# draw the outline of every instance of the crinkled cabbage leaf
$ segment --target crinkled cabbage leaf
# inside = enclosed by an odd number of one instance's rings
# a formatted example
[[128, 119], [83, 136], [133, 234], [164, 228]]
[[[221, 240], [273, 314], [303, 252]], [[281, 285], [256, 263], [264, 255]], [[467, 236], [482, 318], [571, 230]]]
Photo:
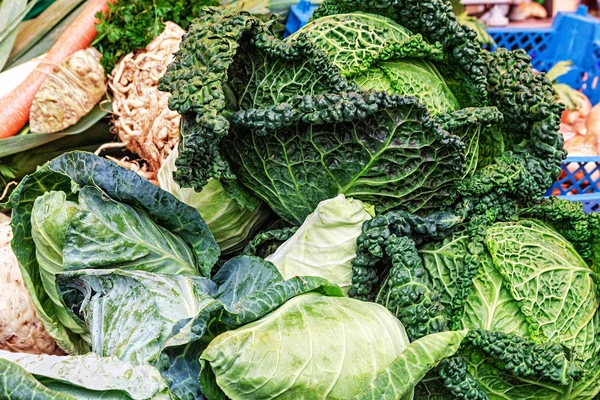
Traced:
[[447, 314], [455, 329], [482, 329], [514, 334], [538, 343], [558, 343], [568, 349], [571, 358], [585, 370], [580, 378], [559, 384], [539, 378], [521, 379], [502, 369], [495, 361], [473, 349], [464, 352], [470, 371], [492, 399], [523, 399], [536, 398], [559, 399], [590, 399], [600, 393], [598, 357], [600, 353], [600, 319], [597, 277], [570, 243], [552, 228], [542, 222], [524, 219], [517, 222], [497, 223], [488, 228], [482, 241], [474, 241], [464, 232], [460, 232], [440, 244], [426, 246], [420, 250], [424, 265], [431, 277], [433, 286], [439, 294]]
[[203, 9], [182, 41], [180, 49], [160, 83], [160, 89], [171, 93], [168, 107], [182, 115], [176, 179], [181, 186], [201, 190], [211, 179], [219, 179], [226, 190], [239, 200], [243, 196], [240, 185], [264, 201], [282, 218], [298, 226], [321, 202], [341, 194], [372, 204], [379, 213], [399, 209], [423, 215], [454, 205], [466, 205], [474, 211], [508, 214], [513, 205], [541, 198], [558, 174], [565, 154], [559, 129], [561, 105], [556, 104], [551, 83], [543, 74], [534, 73], [524, 52], [509, 52], [503, 48], [491, 54], [481, 49], [473, 32], [459, 24], [443, 0], [376, 1], [326, 0], [315, 12], [313, 20], [283, 41], [274, 35], [272, 22], [264, 22], [249, 14], [215, 7]]

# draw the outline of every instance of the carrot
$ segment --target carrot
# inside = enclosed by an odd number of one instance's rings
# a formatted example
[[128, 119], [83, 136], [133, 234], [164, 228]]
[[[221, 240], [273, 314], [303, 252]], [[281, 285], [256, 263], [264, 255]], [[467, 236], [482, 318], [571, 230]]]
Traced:
[[78, 17], [60, 37], [47, 54], [43, 62], [9, 95], [0, 99], [0, 139], [16, 135], [25, 125], [29, 119], [30, 110], [35, 96], [47, 76], [52, 73], [55, 67], [75, 52], [87, 48], [92, 42], [96, 35], [95, 25], [97, 21], [96, 14], [101, 11], [108, 12], [108, 3], [117, 0], [90, 0], [88, 5]]

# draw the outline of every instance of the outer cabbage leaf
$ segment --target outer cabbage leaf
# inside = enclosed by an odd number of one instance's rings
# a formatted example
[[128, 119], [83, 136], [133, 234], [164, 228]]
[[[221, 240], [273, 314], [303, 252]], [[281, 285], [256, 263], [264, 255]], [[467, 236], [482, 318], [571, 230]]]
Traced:
[[76, 398], [68, 394], [57, 392], [46, 387], [39, 382], [23, 368], [14, 363], [4, 359], [0, 359], [0, 375], [2, 379], [0, 382], [0, 387], [6, 399], [19, 400], [29, 400], [34, 398], [40, 400], [56, 400], [60, 399], [67, 400], [76, 400]]
[[35, 200], [31, 217], [32, 231], [31, 229], [32, 238], [35, 244], [36, 255], [40, 268], [40, 274], [44, 288], [50, 297], [57, 305], [61, 305], [55, 283], [55, 275], [63, 270], [63, 253], [68, 227], [75, 213], [80, 210], [79, 204], [67, 200], [66, 192], [46, 192]]
[[173, 329], [180, 320], [193, 318], [216, 301], [212, 296], [216, 288], [213, 282], [205, 278], [158, 274], [144, 271], [136, 271], [100, 269], [102, 270], [80, 270], [73, 272], [65, 272], [59, 275], [59, 289], [67, 306], [76, 308], [76, 312], [85, 322], [90, 333], [92, 351], [103, 357], [115, 356], [122, 360], [135, 365], [140, 365], [156, 362]]
[[465, 233], [458, 233], [440, 245], [428, 245], [421, 248], [419, 252], [423, 260], [424, 265], [431, 277], [434, 288], [440, 295], [448, 317], [452, 320], [454, 329], [482, 329], [512, 333], [525, 337], [529, 336], [529, 325], [520, 310], [518, 301], [513, 298], [504, 284], [503, 278], [495, 268], [491, 257], [482, 243], [473, 240]]
[[31, 231], [32, 239], [35, 244], [36, 256], [40, 267], [39, 272], [44, 291], [45, 291], [53, 305], [57, 318], [62, 326], [68, 329], [71, 333], [80, 335], [88, 342], [86, 329], [79, 326], [62, 304], [56, 288], [56, 274], [61, 272], [64, 268], [63, 257], [65, 242], [69, 225], [73, 217], [80, 209], [79, 204], [67, 200], [66, 193], [53, 191], [45, 193], [36, 199], [32, 210], [31, 221], [32, 227]]
[[254, 255], [265, 258], [273, 254], [283, 243], [291, 238], [295, 234], [299, 227], [298, 226], [288, 227], [279, 227], [281, 224], [276, 222], [275, 226], [268, 230], [260, 232], [247, 244], [242, 253], [246, 255]]
[[[292, 222], [300, 224], [316, 207], [320, 201], [342, 194], [372, 204], [379, 213], [392, 208], [402, 208], [421, 213], [438, 209], [444, 204], [449, 205], [457, 195], [456, 186], [462, 177], [463, 146], [460, 140], [437, 127], [430, 118], [426, 109], [412, 98], [403, 98], [373, 93], [364, 96], [355, 94], [339, 97], [308, 99], [308, 104], [331, 104], [332, 109], [351, 109], [370, 108], [376, 111], [372, 117], [333, 124], [301, 122], [266, 135], [238, 126], [226, 143], [226, 150], [236, 166], [241, 182], [269, 204], [277, 214]], [[292, 107], [307, 108], [304, 98], [295, 99]], [[248, 120], [240, 120], [240, 124], [249, 124]]]
[[116, 358], [102, 358], [93, 353], [82, 356], [63, 356], [33, 355], [0, 351], [0, 362], [4, 379], [0, 380], [0, 390], [13, 400], [46, 399], [158, 399], [170, 399], [169, 390], [158, 370], [151, 366], [133, 366], [123, 362]]
[[227, 193], [219, 181], [214, 179], [209, 180], [206, 186], [199, 192], [189, 188], [181, 188], [178, 183], [174, 180], [173, 175], [176, 169], [175, 161], [178, 156], [178, 151], [175, 147], [163, 164], [158, 173], [157, 177], [161, 188], [167, 191], [186, 204], [196, 208], [213, 234], [222, 252], [226, 253], [239, 250], [251, 236], [270, 215], [269, 209], [264, 203], [255, 201], [243, 207]]
[[381, 372], [365, 391], [352, 398], [358, 400], [401, 399], [412, 393], [416, 383], [420, 381], [432, 367], [457, 352], [468, 331], [447, 331], [426, 336], [410, 344], [397, 359], [392, 362], [385, 370]]
[[[218, 398], [219, 393], [211, 392], [213, 373], [219, 388], [229, 397], [238, 399], [307, 398], [349, 398], [361, 392], [407, 348], [409, 343], [404, 329], [398, 320], [380, 305], [346, 298], [327, 297], [314, 293], [295, 297], [264, 318], [233, 331], [227, 332], [214, 339], [201, 356], [202, 371], [200, 377], [201, 384], [208, 399]], [[360, 320], [360, 329], [355, 328]]]
[[357, 256], [353, 261], [352, 287], [349, 292], [350, 297], [376, 301], [386, 307], [402, 321], [411, 340], [416, 340], [426, 335], [448, 330], [448, 321], [444, 314], [440, 294], [434, 291], [428, 275], [419, 256], [416, 246], [424, 242], [443, 240], [461, 220], [449, 212], [437, 212], [423, 218], [403, 211], [393, 211], [383, 215], [378, 215], [363, 224], [362, 232], [357, 241], [358, 248]]
[[[55, 294], [45, 291], [44, 278], [47, 285], [56, 271], [61, 246], [55, 241], [64, 233], [66, 216], [56, 212], [57, 207], [45, 209], [42, 204], [50, 197], [42, 197], [48, 192], [63, 192], [70, 205], [76, 204], [89, 209], [77, 211], [73, 216], [94, 218], [90, 214], [101, 213], [102, 225], [96, 222], [86, 225], [84, 220], [71, 218], [69, 224], [79, 224], [77, 229], [66, 228], [65, 245], [68, 249], [66, 258], [73, 268], [80, 268], [85, 264], [76, 256], [86, 249], [123, 265], [127, 264], [124, 254], [114, 251], [109, 255], [105, 253], [103, 248], [94, 247], [93, 242], [104, 240], [99, 235], [110, 235], [114, 238], [126, 231], [144, 236], [130, 239], [140, 242], [155, 240], [177, 252], [194, 265], [185, 267], [190, 274], [208, 274], [218, 258], [219, 250], [213, 237], [196, 210], [184, 204], [133, 172], [120, 167], [111, 162], [88, 153], [76, 152], [63, 155], [49, 162], [33, 174], [25, 178], [12, 194], [6, 206], [12, 208], [12, 226], [14, 234], [12, 246], [19, 263], [25, 284], [31, 296], [39, 317], [48, 332], [67, 353], [85, 353], [89, 347], [82, 337], [60, 322], [58, 315], [69, 311], [50, 297]], [[152, 256], [148, 250], [137, 244], [117, 250], [130, 253], [131, 259], [146, 260], [153, 257], [158, 266], [161, 262], [161, 256]], [[118, 216], [113, 215], [115, 210], [136, 213], [128, 216], [140, 224], [132, 227], [123, 226]], [[42, 247], [39, 252], [32, 233], [34, 229], [43, 236], [48, 229], [45, 242], [38, 240]], [[175, 263], [162, 263], [175, 272], [184, 271]], [[38, 214], [34, 215], [35, 228], [32, 223], [35, 202], [40, 197]], [[50, 275], [42, 276], [38, 255], [42, 256], [41, 263]], [[43, 255], [47, 245], [54, 248], [54, 254], [46, 253], [52, 260]], [[53, 201], [65, 204], [63, 200], [54, 197]], [[97, 266], [103, 267], [103, 259], [98, 260]], [[84, 232], [90, 233], [91, 237], [81, 237]], [[164, 254], [170, 252], [164, 248], [158, 252]], [[46, 221], [44, 215], [53, 221]]]
[[480, 135], [478, 162], [478, 169], [470, 178], [463, 181], [459, 189], [462, 196], [469, 200], [472, 214], [484, 214], [492, 216], [498, 220], [510, 220], [515, 214], [515, 205], [528, 206], [539, 200], [557, 178], [561, 171], [560, 166], [567, 154], [563, 147], [563, 137], [559, 130], [561, 113], [564, 106], [556, 102], [556, 94], [549, 79], [545, 75], [534, 72], [530, 65], [531, 59], [523, 50], [511, 51], [501, 48], [491, 54], [486, 53], [488, 72], [488, 88], [490, 105], [495, 106], [503, 115], [502, 121], [484, 129]]
[[65, 270], [75, 270], [87, 268], [113, 268], [128, 269], [193, 276], [202, 274], [197, 267], [194, 252], [182, 238], [157, 224], [143, 211], [131, 206], [107, 198], [101, 191], [92, 187], [83, 187], [78, 194], [81, 211], [75, 214], [68, 227], [63, 255], [63, 265]]
[[316, 276], [321, 277], [339, 286], [346, 295], [352, 283], [352, 261], [356, 256], [357, 246], [356, 241], [361, 233], [363, 223], [373, 217], [374, 209], [358, 200], [346, 199], [342, 194], [333, 199], [322, 201], [313, 213], [308, 216], [297, 232], [266, 259], [274, 264], [285, 279], [289, 279], [298, 276]]
[[502, 400], [511, 399], [518, 400], [539, 399], [558, 400], [583, 398], [570, 395], [572, 389], [572, 385], [561, 385], [551, 384], [543, 380], [537, 379], [524, 380], [515, 378], [512, 374], [495, 367], [496, 362], [477, 352], [466, 352], [465, 356], [468, 361], [470, 370], [477, 379], [479, 383], [488, 395], [490, 400]]

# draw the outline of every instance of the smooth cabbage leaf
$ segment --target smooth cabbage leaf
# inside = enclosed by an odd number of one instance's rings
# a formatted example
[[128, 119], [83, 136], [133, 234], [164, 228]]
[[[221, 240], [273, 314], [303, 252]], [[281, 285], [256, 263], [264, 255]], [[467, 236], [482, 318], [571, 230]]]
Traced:
[[380, 372], [375, 380], [371, 382], [367, 389], [351, 399], [360, 400], [399, 399], [403, 398], [413, 390], [416, 382], [420, 382], [431, 369], [435, 365], [453, 355], [458, 351], [467, 331], [448, 331], [426, 336], [410, 344], [384, 371]]
[[167, 343], [163, 355], [161, 371], [173, 391], [182, 398], [197, 398], [203, 391], [198, 380], [200, 369], [199, 357], [210, 341], [223, 332], [243, 326], [267, 315], [294, 297], [309, 292], [314, 292], [329, 296], [343, 296], [342, 290], [320, 278], [310, 277], [298, 277], [285, 281], [272, 264], [256, 257], [241, 256], [233, 259], [225, 264], [212, 279], [219, 287], [215, 296], [219, 301], [220, 306], [207, 309], [191, 320], [182, 322]]
[[115, 357], [103, 358], [93, 353], [82, 356], [57, 356], [24, 354], [0, 351], [0, 364], [2, 371], [0, 382], [0, 391], [13, 400], [48, 399], [108, 399], [112, 400], [141, 399], [170, 399], [168, 386], [157, 369], [149, 365], [135, 366], [121, 361]]
[[12, 208], [13, 250], [18, 260], [24, 281], [40, 319], [48, 332], [62, 349], [71, 354], [86, 353], [89, 348], [86, 326], [77, 323], [57, 297], [53, 281], [59, 271], [86, 268], [127, 268], [207, 276], [218, 258], [219, 248], [210, 232], [196, 210], [182, 203], [174, 197], [133, 172], [89, 153], [73, 152], [54, 159], [23, 180], [11, 195], [6, 207]]
[[361, 232], [363, 223], [373, 217], [375, 211], [369, 206], [356, 199], [346, 199], [342, 194], [332, 199], [323, 201], [319, 204], [314, 212], [309, 215], [294, 235], [280, 246], [273, 254], [269, 255], [266, 259], [274, 264], [285, 279], [289, 279], [298, 276], [318, 276], [338, 285], [346, 295], [351, 285], [352, 277], [352, 261], [356, 256], [357, 245], [356, 241]]
[[[271, 312], [292, 298], [304, 293], [315, 291], [331, 297], [343, 296], [342, 290], [336, 285], [331, 283], [320, 277], [302, 276], [285, 280], [274, 265], [268, 261], [252, 256], [239, 256], [228, 261], [215, 275], [212, 280], [219, 287], [213, 295], [219, 302], [224, 311], [219, 317], [219, 323], [212, 326], [222, 325], [228, 329], [235, 328], [254, 321]], [[202, 314], [188, 321], [184, 325], [180, 325], [172, 337], [168, 340], [167, 347], [182, 344], [198, 338], [204, 334], [203, 329], [207, 321]]]
[[71, 334], [79, 335], [88, 342], [87, 330], [79, 326], [62, 304], [56, 288], [56, 274], [64, 269], [63, 254], [67, 232], [69, 224], [76, 212], [80, 210], [79, 204], [67, 200], [66, 192], [45, 192], [35, 200], [31, 216], [32, 227], [31, 232], [32, 238], [35, 245], [36, 255], [39, 265], [39, 273], [43, 287], [39, 288], [45, 291], [53, 305], [58, 320]]
[[77, 193], [82, 212], [74, 215], [68, 226], [65, 246], [63, 252], [63, 266], [65, 270], [75, 270], [89, 268], [117, 268], [191, 276], [202, 275], [196, 263], [196, 258], [193, 250], [182, 238], [157, 224], [143, 211], [123, 203], [108, 198], [98, 189], [91, 187], [84, 187]]
[[[261, 320], [221, 335], [214, 339], [201, 356], [202, 372], [200, 378], [201, 384], [208, 398], [218, 398], [207, 387], [213, 373], [219, 388], [230, 398], [246, 399], [263, 398], [348, 398], [364, 389], [376, 375], [395, 360], [409, 344], [404, 328], [390, 313], [380, 306], [346, 298], [333, 298], [315, 294], [306, 294], [294, 298]], [[360, 320], [360, 331], [354, 326]], [[356, 362], [359, 357], [363, 362]]]
[[178, 149], [174, 148], [164, 162], [159, 171], [157, 177], [161, 188], [172, 194], [184, 203], [196, 208], [213, 234], [223, 253], [229, 253], [241, 249], [251, 236], [269, 216], [270, 212], [266, 204], [256, 201], [256, 199], [243, 207], [234, 199], [230, 197], [218, 180], [210, 179], [200, 193], [190, 188], [183, 188], [174, 180], [173, 175], [176, 169], [175, 161], [178, 156]]
[[[275, 399], [315, 398], [334, 399], [350, 398], [411, 399], [413, 388], [426, 372], [444, 358], [456, 352], [466, 332], [451, 332], [428, 336], [425, 340], [410, 344], [403, 327], [397, 319], [380, 305], [346, 298], [326, 297], [314, 292], [295, 297], [264, 318], [233, 331], [226, 332], [213, 340], [201, 356], [202, 371], [199, 379], [205, 394], [209, 399], [222, 398], [223, 394], [235, 399]], [[360, 320], [360, 330], [354, 327]]]
[[76, 397], [65, 393], [60, 393], [50, 389], [43, 385], [32, 375], [28, 373], [25, 369], [10, 361], [0, 358], [0, 376], [3, 378], [0, 381], [0, 387], [6, 399], [21, 400], [28, 400], [32, 399], [45, 400], [56, 400], [60, 399], [67, 400], [76, 400]]

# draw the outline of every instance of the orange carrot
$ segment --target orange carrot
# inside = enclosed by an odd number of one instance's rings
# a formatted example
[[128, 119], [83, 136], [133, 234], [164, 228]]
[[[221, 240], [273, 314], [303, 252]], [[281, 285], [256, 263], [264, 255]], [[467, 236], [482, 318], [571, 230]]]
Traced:
[[97, 22], [96, 14], [101, 11], [108, 12], [108, 3], [117, 0], [90, 0], [88, 5], [78, 17], [60, 37], [47, 54], [43, 62], [9, 95], [0, 99], [0, 139], [16, 135], [25, 125], [29, 119], [30, 110], [35, 96], [47, 76], [52, 73], [55, 67], [75, 52], [87, 48], [92, 42], [97, 34], [95, 26]]

